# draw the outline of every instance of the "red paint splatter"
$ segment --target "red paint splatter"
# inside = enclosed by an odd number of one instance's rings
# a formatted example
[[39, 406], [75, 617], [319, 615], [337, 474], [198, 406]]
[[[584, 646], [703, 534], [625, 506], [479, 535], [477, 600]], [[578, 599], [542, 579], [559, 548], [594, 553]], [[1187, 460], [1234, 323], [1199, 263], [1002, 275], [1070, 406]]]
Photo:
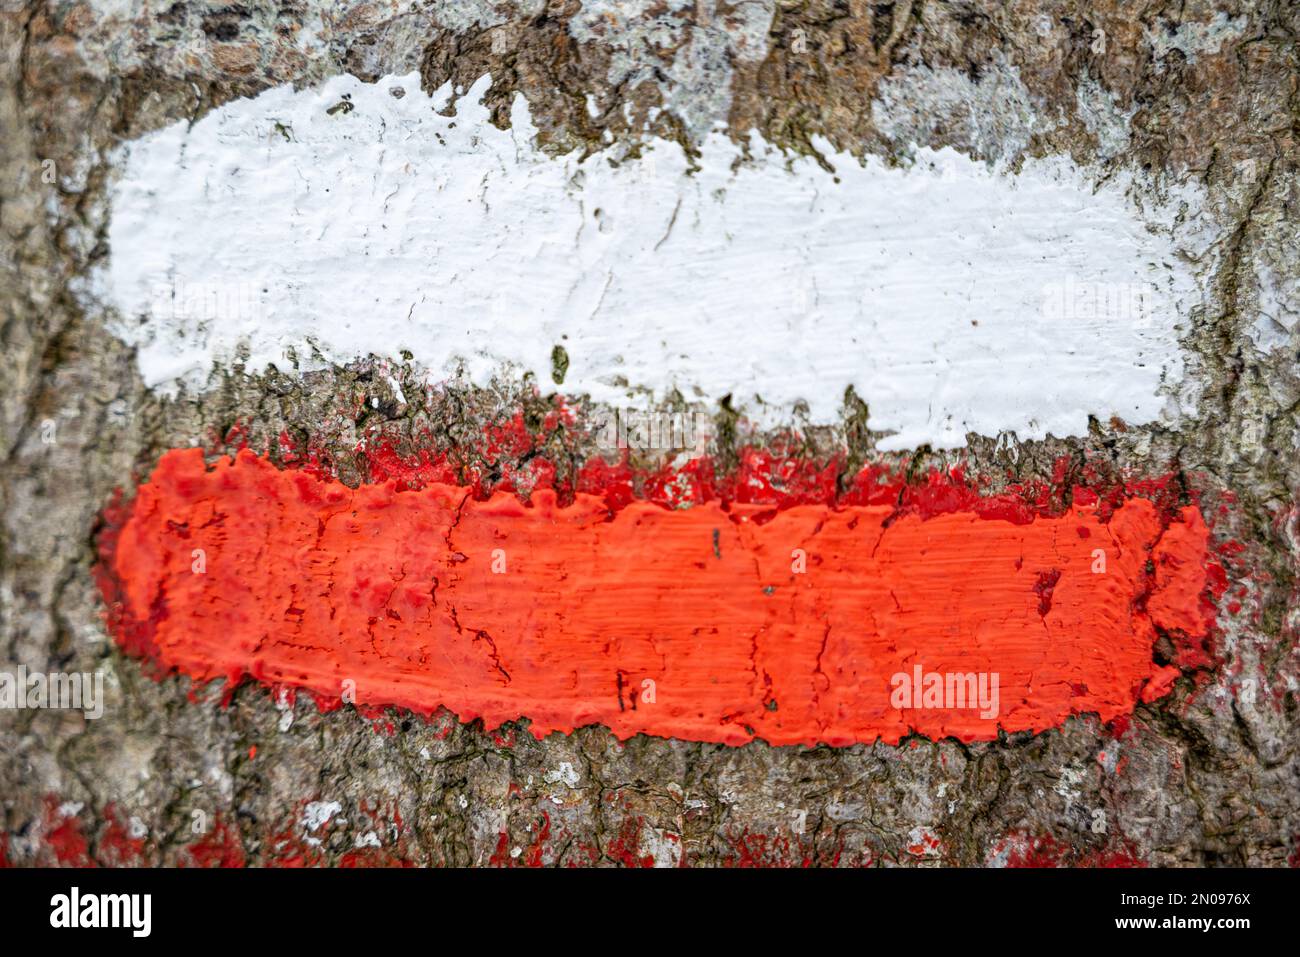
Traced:
[[1012, 834], [993, 850], [995, 854], [1008, 851], [1006, 866], [1016, 868], [1054, 868], [1069, 867], [1092, 868], [1142, 868], [1147, 866], [1129, 846], [1116, 843], [1103, 848], [1093, 848], [1082, 850], [1069, 843], [1061, 841], [1050, 835], [1036, 835]]
[[238, 868], [246, 866], [246, 858], [237, 831], [218, 814], [210, 830], [181, 850], [177, 860], [177, 867], [212, 868]]
[[76, 814], [63, 814], [61, 801], [55, 796], [51, 795], [46, 797], [43, 829], [45, 845], [52, 851], [57, 862], [60, 866], [83, 867], [93, 867], [97, 864], [90, 855], [88, 842], [82, 831]]
[[123, 816], [114, 803], [110, 802], [105, 806], [104, 814], [107, 824], [97, 844], [97, 857], [107, 866], [138, 866], [144, 863], [145, 838], [131, 836], [129, 820], [124, 822]]
[[630, 816], [625, 818], [618, 833], [609, 843], [605, 851], [605, 856], [627, 868], [653, 868], [655, 863], [653, 855], [642, 852], [642, 831], [645, 826], [644, 816]]

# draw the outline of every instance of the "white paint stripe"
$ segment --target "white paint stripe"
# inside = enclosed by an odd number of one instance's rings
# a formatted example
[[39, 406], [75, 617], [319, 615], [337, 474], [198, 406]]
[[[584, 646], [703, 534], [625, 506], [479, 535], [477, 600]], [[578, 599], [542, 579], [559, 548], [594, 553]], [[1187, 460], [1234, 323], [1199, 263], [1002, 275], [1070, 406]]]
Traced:
[[618, 404], [679, 389], [688, 400], [732, 399], [760, 420], [784, 417], [802, 400], [814, 421], [833, 421], [849, 384], [870, 404], [872, 428], [894, 432], [885, 448], [961, 447], [967, 433], [1014, 431], [1024, 438], [1083, 433], [1089, 413], [1139, 423], [1156, 420], [1182, 367], [1178, 339], [1199, 293], [1173, 225], [1177, 209], [1195, 221], [1200, 196], [1191, 190], [1142, 213], [1119, 176], [1099, 188], [1066, 160], [1029, 161], [1018, 175], [995, 172], [954, 152], [921, 150], [908, 170], [832, 154], [835, 176], [805, 158], [789, 161], [754, 137], [749, 163], [720, 134], [707, 139], [698, 170], [690, 174], [679, 147], [655, 142], [648, 159], [614, 166], [606, 155], [553, 159], [536, 150], [527, 105], [517, 98], [510, 131], [494, 128], [480, 103], [487, 76], [460, 100], [456, 117], [439, 116], [450, 90], [427, 97], [414, 74], [369, 85], [342, 76], [311, 92], [282, 88], [229, 104], [188, 129], [180, 122], [128, 146], [113, 198], [110, 263], [95, 281], [96, 294], [119, 310], [118, 333], [139, 347], [140, 370], [149, 385], [202, 384], [212, 367], [247, 351], [250, 370], [284, 362], [290, 348], [306, 368], [370, 353], [396, 357], [405, 349], [438, 374], [463, 371], [483, 383], [509, 363], [533, 372], [547, 388], [553, 347], [562, 344], [571, 359], [564, 391]]

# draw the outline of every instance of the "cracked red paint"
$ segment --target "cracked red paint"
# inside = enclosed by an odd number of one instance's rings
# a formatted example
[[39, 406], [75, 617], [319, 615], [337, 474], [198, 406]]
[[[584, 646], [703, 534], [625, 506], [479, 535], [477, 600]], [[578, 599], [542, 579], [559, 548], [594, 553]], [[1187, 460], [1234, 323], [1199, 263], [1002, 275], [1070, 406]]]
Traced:
[[[783, 498], [745, 471], [771, 473], [772, 461], [752, 455], [726, 483], [732, 498], [713, 498], [720, 484], [704, 461], [696, 470], [709, 494], [689, 509], [671, 509], [628, 497], [622, 482], [612, 496], [575, 492], [566, 506], [550, 487], [533, 488], [530, 503], [500, 491], [482, 499], [441, 472], [351, 488], [301, 470], [282, 471], [246, 449], [208, 469], [200, 450], [169, 451], [101, 542], [101, 578], [116, 638], [126, 649], [199, 681], [245, 678], [371, 708], [392, 705], [429, 715], [444, 705], [465, 721], [482, 718], [489, 728], [527, 717], [536, 736], [599, 722], [623, 739], [639, 732], [736, 745], [757, 737], [775, 744], [896, 742], [910, 732], [985, 741], [1003, 730], [1043, 730], [1080, 711], [1111, 721], [1168, 690], [1182, 670], [1205, 666], [1210, 629], [1208, 532], [1197, 507], [1171, 505], [1167, 485], [1148, 483], [1149, 498], [1076, 488], [1068, 499], [1049, 487], [983, 498], [955, 472], [882, 489], [880, 472], [865, 472], [839, 500], [825, 468], [780, 468], [793, 492]], [[1000, 714], [985, 720], [976, 708], [891, 708], [890, 677], [918, 666], [931, 672], [1000, 674]], [[1180, 655], [1168, 666], [1152, 662], [1152, 648], [1159, 633], [1169, 634]]]

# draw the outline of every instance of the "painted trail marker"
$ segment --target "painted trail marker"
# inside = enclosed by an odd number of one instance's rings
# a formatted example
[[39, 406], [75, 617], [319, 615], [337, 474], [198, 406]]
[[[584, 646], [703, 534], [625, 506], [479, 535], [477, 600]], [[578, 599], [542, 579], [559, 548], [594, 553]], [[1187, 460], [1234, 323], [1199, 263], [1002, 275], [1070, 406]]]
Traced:
[[[1208, 531], [1194, 506], [1165, 515], [1147, 498], [1129, 498], [1104, 521], [1096, 506], [1075, 505], [1062, 514], [1018, 522], [960, 510], [926, 516], [883, 506], [796, 505], [785, 510], [712, 502], [677, 511], [637, 501], [613, 512], [602, 499], [580, 493], [571, 507], [558, 507], [554, 491], [535, 491], [528, 506], [508, 493], [477, 501], [468, 489], [438, 484], [399, 492], [392, 482], [353, 488], [276, 466], [247, 450], [208, 469], [200, 449], [166, 452], [103, 547], [102, 578], [118, 638], [128, 649], [200, 681], [247, 677], [336, 701], [347, 686], [359, 705], [396, 705], [427, 714], [444, 705], [465, 721], [481, 717], [489, 727], [526, 717], [537, 736], [599, 722], [623, 738], [639, 733], [736, 745], [758, 737], [774, 744], [896, 742], [912, 728], [930, 736], [988, 741], [1004, 730], [1045, 730], [1076, 712], [1097, 712], [1105, 722], [1168, 690], [1178, 670], [1151, 660], [1158, 628], [1200, 638], [1212, 623], [1204, 601]], [[997, 717], [985, 717], [988, 699], [952, 706], [894, 707], [894, 675], [997, 675]], [[203, 574], [192, 569], [195, 548], [207, 554]]]
[[675, 143], [649, 142], [641, 159], [615, 162], [608, 155], [551, 157], [537, 148], [528, 105], [517, 97], [508, 131], [496, 128], [481, 100], [492, 79], [485, 75], [443, 116], [452, 88], [425, 95], [414, 75], [368, 83], [340, 76], [311, 91], [280, 88], [227, 104], [192, 125], [177, 123], [125, 146], [112, 199], [110, 257], [91, 292], [117, 311], [116, 332], [135, 347], [146, 384], [165, 390], [206, 385], [210, 373], [246, 355], [250, 373], [274, 364], [283, 371], [408, 352], [437, 378], [461, 373], [482, 386], [504, 370], [549, 381], [556, 347], [567, 353], [564, 389], [615, 406], [680, 393], [711, 404], [726, 396], [754, 421], [784, 422], [801, 402], [815, 423], [835, 421], [848, 385], [866, 402], [883, 450], [963, 447], [969, 433], [1037, 438], [1086, 434], [1089, 415], [1137, 424], [1159, 420], [1178, 398], [1191, 310], [1202, 300], [1197, 275], [1214, 248], [1196, 187], [1171, 187], [1162, 203], [1134, 200], [1125, 171], [1103, 182], [1065, 159], [1027, 160], [1018, 173], [992, 169], [952, 150], [918, 150], [911, 166], [892, 167], [815, 144], [836, 171], [751, 139], [748, 159], [720, 133], [708, 138], [693, 165]]

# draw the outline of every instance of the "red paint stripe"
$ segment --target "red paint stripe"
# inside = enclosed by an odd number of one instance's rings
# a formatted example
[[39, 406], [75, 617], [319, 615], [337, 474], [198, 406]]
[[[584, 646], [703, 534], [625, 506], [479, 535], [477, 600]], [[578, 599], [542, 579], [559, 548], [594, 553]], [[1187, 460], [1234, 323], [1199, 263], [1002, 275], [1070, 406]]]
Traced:
[[[551, 490], [537, 490], [528, 505], [508, 493], [477, 501], [466, 488], [441, 484], [400, 491], [393, 482], [354, 489], [298, 471], [282, 471], [247, 450], [208, 469], [198, 449], [166, 453], [105, 550], [104, 581], [121, 643], [199, 681], [246, 676], [336, 700], [354, 681], [357, 705], [396, 705], [426, 714], [444, 705], [466, 721], [481, 717], [490, 728], [525, 716], [538, 736], [599, 722], [623, 738], [639, 732], [736, 745], [757, 736], [774, 744], [896, 741], [909, 732], [974, 740], [1055, 726], [1074, 712], [1097, 712], [1105, 722], [1131, 710], [1140, 696], [1166, 693], [1177, 672], [1151, 660], [1158, 627], [1196, 642], [1211, 626], [1205, 606], [1208, 531], [1194, 506], [1167, 514], [1143, 497], [1105, 508], [1077, 503], [1060, 514], [1012, 522], [973, 508], [926, 516], [881, 505], [769, 507], [711, 502], [678, 511], [635, 500], [617, 511], [588, 493], [562, 508]], [[972, 709], [892, 707], [891, 677], [918, 667], [926, 673], [998, 673], [1000, 714], [988, 721]], [[207, 566], [201, 575], [191, 569], [200, 548]], [[1098, 548], [1105, 553], [1105, 572], [1093, 573]]]

